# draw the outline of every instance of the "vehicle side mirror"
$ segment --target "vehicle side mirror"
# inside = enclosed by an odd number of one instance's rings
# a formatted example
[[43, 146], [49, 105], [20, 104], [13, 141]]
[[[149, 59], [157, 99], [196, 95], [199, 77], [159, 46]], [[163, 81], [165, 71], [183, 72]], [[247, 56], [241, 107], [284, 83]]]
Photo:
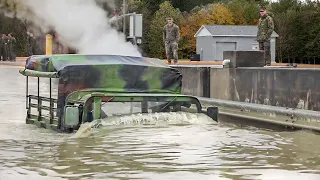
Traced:
[[211, 106], [213, 107], [208, 107], [207, 110], [207, 115], [215, 121], [218, 122], [218, 118], [219, 112], [218, 111], [218, 107], [215, 107]]

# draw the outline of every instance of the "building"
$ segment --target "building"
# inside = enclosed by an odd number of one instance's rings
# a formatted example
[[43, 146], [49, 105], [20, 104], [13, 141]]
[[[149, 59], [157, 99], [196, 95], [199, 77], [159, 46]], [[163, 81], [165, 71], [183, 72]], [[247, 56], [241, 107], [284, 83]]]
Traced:
[[[195, 35], [196, 39], [196, 50], [197, 54], [200, 54], [200, 61], [210, 61], [223, 60], [223, 51], [235, 51], [233, 50], [246, 51], [259, 50], [259, 46], [256, 40], [255, 41], [258, 30], [257, 26], [229, 25], [203, 25], [197, 32]], [[274, 62], [275, 60], [275, 53], [276, 39], [279, 35], [275, 32], [273, 32], [271, 38], [271, 61]]]

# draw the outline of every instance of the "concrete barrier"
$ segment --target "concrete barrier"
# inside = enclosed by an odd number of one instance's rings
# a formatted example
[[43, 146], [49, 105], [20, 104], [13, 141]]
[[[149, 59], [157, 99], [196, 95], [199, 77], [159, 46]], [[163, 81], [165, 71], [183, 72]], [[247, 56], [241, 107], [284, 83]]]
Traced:
[[[184, 79], [183, 84], [183, 91], [185, 94], [204, 97], [208, 97], [217, 99], [251, 103], [290, 108], [320, 111], [320, 82], [317, 80], [320, 79], [320, 69], [294, 68], [230, 68], [208, 67], [205, 76], [203, 72], [205, 68], [195, 68], [184, 66], [174, 66], [181, 71]], [[205, 95], [204, 95], [203, 91], [211, 92]]]
[[181, 73], [183, 77], [182, 82], [182, 93], [185, 94], [190, 94], [203, 97], [209, 97], [210, 95], [210, 84], [209, 80], [210, 74], [210, 67], [206, 66], [194, 66], [190, 67], [180, 68], [176, 66], [175, 68], [177, 68]]

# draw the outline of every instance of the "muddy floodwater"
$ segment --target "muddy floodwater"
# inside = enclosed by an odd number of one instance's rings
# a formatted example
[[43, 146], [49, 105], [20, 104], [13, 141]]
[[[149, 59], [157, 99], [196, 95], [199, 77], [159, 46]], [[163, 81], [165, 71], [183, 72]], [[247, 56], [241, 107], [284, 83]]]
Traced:
[[[285, 180], [320, 180], [320, 149], [319, 136], [308, 132], [280, 132], [263, 130], [255, 128], [242, 128], [229, 125], [222, 125], [201, 123], [200, 116], [198, 122], [191, 120], [189, 124], [179, 125], [162, 124], [158, 125], [136, 125], [132, 124], [103, 126], [92, 135], [84, 138], [70, 138], [72, 134], [60, 134], [44, 129], [39, 129], [32, 125], [25, 125], [25, 78], [19, 74], [17, 67], [0, 66], [0, 180], [23, 179], [38, 180], [46, 179], [50, 180], [75, 179], [157, 179], [161, 180], [172, 179], [224, 179]], [[41, 95], [47, 94], [49, 86], [47, 82], [41, 81]], [[31, 92], [36, 93], [36, 81], [31, 81]], [[173, 119], [177, 117], [168, 115]]]

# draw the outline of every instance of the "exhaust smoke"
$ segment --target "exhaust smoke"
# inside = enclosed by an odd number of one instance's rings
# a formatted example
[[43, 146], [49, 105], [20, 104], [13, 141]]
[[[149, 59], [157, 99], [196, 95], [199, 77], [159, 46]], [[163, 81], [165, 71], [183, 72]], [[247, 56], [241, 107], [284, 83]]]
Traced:
[[109, 22], [108, 13], [99, 6], [99, 3], [107, 3], [111, 8], [115, 6], [114, 0], [96, 0], [98, 1], [90, 0], [20, 0], [18, 3], [17, 18], [32, 24], [36, 28], [40, 29], [42, 33], [45, 33], [52, 29], [56, 31], [59, 35], [59, 40], [63, 45], [77, 49], [80, 54], [108, 54], [113, 55], [136, 56], [141, 57], [137, 47], [128, 42], [126, 42], [124, 34], [118, 32], [110, 26]]

